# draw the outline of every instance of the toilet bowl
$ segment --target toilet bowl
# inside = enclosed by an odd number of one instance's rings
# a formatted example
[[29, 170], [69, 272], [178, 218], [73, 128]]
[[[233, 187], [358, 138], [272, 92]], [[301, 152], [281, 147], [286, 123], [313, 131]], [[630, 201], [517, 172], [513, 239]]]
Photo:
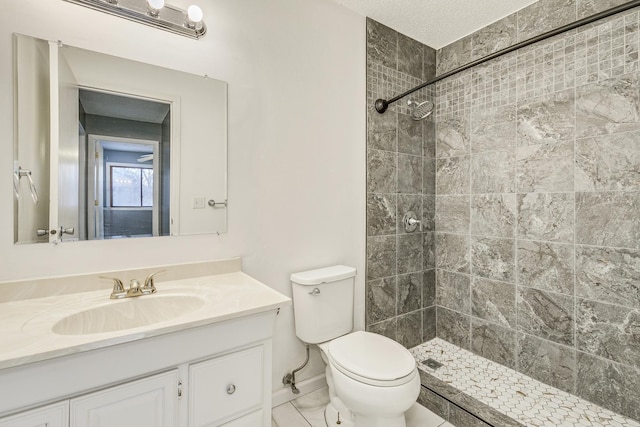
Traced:
[[357, 331], [319, 345], [323, 359], [327, 364], [327, 380], [330, 391], [330, 398], [339, 399], [337, 404], [330, 403], [326, 412], [326, 418], [329, 426], [344, 427], [406, 427], [404, 413], [416, 402], [420, 389], [420, 380], [415, 360], [411, 354], [400, 344], [383, 336], [367, 332]]
[[420, 391], [420, 380], [415, 359], [407, 349], [395, 341], [381, 335], [362, 331], [353, 332], [354, 288], [356, 270], [351, 267], [339, 265], [320, 269], [291, 274], [293, 293], [296, 335], [305, 343], [319, 345], [323, 359], [327, 365], [326, 372], [330, 401], [325, 410], [325, 418], [329, 427], [406, 427], [405, 413], [416, 401]]

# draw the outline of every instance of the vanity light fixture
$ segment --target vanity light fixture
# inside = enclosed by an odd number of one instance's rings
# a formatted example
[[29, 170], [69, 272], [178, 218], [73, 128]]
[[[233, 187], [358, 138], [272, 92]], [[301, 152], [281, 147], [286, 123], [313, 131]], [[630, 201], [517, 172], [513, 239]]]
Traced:
[[201, 8], [195, 5], [190, 6], [187, 11], [168, 4], [163, 0], [65, 0], [65, 1], [81, 5], [113, 15], [195, 39], [202, 38], [206, 33], [206, 26], [203, 20], [203, 12]]

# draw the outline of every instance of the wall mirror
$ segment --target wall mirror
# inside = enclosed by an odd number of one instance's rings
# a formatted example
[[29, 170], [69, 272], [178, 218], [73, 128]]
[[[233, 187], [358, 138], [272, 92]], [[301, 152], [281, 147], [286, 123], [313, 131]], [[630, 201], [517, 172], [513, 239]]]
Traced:
[[16, 243], [51, 242], [215, 233], [226, 232], [227, 202], [227, 83], [221, 81], [22, 35], [14, 34], [14, 107], [15, 127], [13, 180], [14, 188], [14, 239]]

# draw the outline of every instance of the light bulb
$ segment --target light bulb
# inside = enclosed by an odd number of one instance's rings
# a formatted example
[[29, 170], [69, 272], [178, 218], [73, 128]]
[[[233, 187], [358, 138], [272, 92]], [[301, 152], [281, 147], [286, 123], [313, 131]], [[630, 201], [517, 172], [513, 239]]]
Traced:
[[203, 12], [201, 8], [196, 5], [192, 5], [188, 7], [187, 11], [187, 15], [190, 22], [194, 23], [198, 23], [202, 21], [203, 19]]
[[164, 6], [164, 0], [147, 0], [148, 6], [148, 14], [153, 17], [157, 17], [159, 16], [160, 8], [161, 10]]
[[164, 6], [164, 0], [147, 0], [147, 2], [150, 8], [157, 10], [162, 9]]

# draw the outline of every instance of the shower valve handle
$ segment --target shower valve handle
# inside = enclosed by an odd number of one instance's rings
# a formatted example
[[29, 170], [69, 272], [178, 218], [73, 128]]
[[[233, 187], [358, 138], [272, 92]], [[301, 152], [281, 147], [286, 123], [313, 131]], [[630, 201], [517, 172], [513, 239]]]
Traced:
[[403, 222], [405, 229], [406, 232], [414, 232], [419, 226], [419, 230], [422, 231], [422, 224], [420, 220], [418, 220], [416, 214], [412, 211], [410, 211], [405, 214], [403, 218]]

